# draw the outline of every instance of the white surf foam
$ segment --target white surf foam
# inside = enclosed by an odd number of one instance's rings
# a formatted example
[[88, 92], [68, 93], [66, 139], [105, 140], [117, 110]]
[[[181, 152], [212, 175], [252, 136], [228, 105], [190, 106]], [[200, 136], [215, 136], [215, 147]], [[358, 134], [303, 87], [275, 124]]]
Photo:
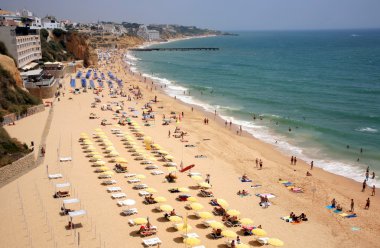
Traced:
[[378, 131], [377, 129], [369, 127], [365, 127], [361, 128], [357, 128], [356, 131], [362, 132], [377, 133]]

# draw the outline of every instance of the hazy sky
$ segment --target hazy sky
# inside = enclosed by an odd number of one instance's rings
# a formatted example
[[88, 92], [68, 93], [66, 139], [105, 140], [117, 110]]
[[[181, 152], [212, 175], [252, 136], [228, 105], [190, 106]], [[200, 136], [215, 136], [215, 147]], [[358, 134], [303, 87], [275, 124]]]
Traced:
[[283, 29], [324, 29], [347, 28], [380, 28], [380, 0], [133, 0], [12, 0], [0, 0], [0, 8], [10, 10], [26, 8], [34, 12], [39, 16], [50, 14], [62, 19], [68, 19], [81, 22], [94, 22], [98, 20], [113, 21], [119, 22], [124, 21], [149, 24], [153, 23], [162, 24], [174, 24], [193, 25], [222, 30], [248, 30]]

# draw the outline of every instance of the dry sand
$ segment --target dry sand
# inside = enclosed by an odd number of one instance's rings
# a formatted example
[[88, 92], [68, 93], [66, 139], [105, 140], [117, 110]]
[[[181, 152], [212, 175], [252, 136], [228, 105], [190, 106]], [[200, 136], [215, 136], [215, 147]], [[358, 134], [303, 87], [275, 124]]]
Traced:
[[[105, 92], [102, 102], [124, 100], [126, 108], [130, 106], [139, 107], [157, 95], [160, 102], [153, 106], [156, 113], [156, 125], [149, 127], [142, 126], [142, 121], [138, 119], [143, 131], [172, 155], [178, 164], [183, 160], [184, 165], [195, 164], [193, 171], [211, 175], [212, 190], [217, 198], [225, 198], [230, 204], [230, 208], [237, 209], [241, 212], [241, 217], [248, 217], [254, 220], [254, 225], [261, 225], [268, 233], [268, 237], [275, 237], [284, 241], [286, 247], [379, 247], [380, 239], [379, 196], [370, 197], [370, 190], [362, 193], [360, 184], [348, 179], [314, 168], [312, 177], [305, 176], [309, 166], [299, 160], [296, 166], [289, 164], [289, 157], [282, 154], [271, 146], [246, 135], [240, 136], [236, 135], [236, 127], [229, 129], [212, 115], [196, 109], [192, 112], [191, 107], [167, 96], [158, 90], [146, 90], [146, 83], [141, 83], [137, 77], [118, 72], [117, 76], [124, 79], [125, 87], [131, 84], [141, 85], [145, 99], [129, 102], [124, 99], [111, 99]], [[132, 190], [133, 184], [128, 184], [124, 174], [117, 174], [113, 176], [128, 198], [136, 200], [139, 214], [128, 217], [120, 215], [122, 207], [118, 207], [98, 178], [78, 141], [81, 132], [93, 133], [95, 128], [100, 128], [100, 119], [89, 120], [89, 112], [96, 112], [98, 116], [116, 123], [112, 118], [113, 112], [90, 107], [95, 95], [91, 92], [72, 95], [69, 91], [69, 79], [65, 78], [65, 97], [61, 97], [61, 101], [55, 101], [53, 119], [46, 143], [46, 156], [43, 164], [30, 172], [0, 189], [1, 202], [0, 207], [0, 217], [3, 223], [0, 229], [0, 247], [75, 247], [80, 233], [80, 247], [142, 247], [140, 235], [135, 234], [139, 226], [128, 226], [128, 220], [138, 217], [149, 217], [152, 224], [158, 227], [157, 235], [162, 241], [161, 247], [185, 247], [182, 242], [181, 233], [171, 228], [172, 224], [163, 218], [163, 213], [157, 213], [152, 209], [159, 204], [145, 205], [137, 190]], [[101, 127], [112, 142], [119, 153], [129, 161], [128, 168], [131, 173], [143, 174], [147, 176], [142, 182], [159, 190], [154, 196], [164, 196], [180, 215], [188, 215], [188, 222], [206, 247], [223, 247], [226, 239], [212, 240], [209, 236], [211, 229], [202, 227], [200, 219], [193, 218], [193, 211], [185, 209], [186, 203], [175, 200], [178, 194], [169, 193], [168, 188], [179, 186], [191, 187], [189, 194], [196, 196], [205, 207], [204, 211], [212, 211], [213, 207], [208, 204], [210, 198], [197, 197], [198, 190], [194, 189], [196, 182], [183, 173], [178, 173], [178, 183], [164, 183], [164, 175], [154, 176], [129, 154], [118, 137], [111, 133], [112, 126]], [[68, 217], [59, 215], [61, 200], [52, 198], [57, 182], [71, 182], [71, 195], [81, 200], [80, 206], [75, 207], [87, 210], [87, 216], [80, 219], [83, 227], [73, 230], [65, 230]], [[38, 145], [47, 116], [47, 110], [22, 120], [14, 126], [5, 127], [9, 133], [20, 140], [28, 143], [32, 140]], [[183, 144], [179, 139], [167, 137], [169, 129], [173, 134], [176, 124], [162, 126], [160, 121], [164, 113], [167, 117], [171, 111], [184, 112], [184, 118], [179, 126], [190, 135], [185, 137], [189, 142]], [[351, 219], [345, 219], [325, 208], [334, 197], [348, 211], [350, 199], [355, 199], [356, 204], [355, 211], [359, 217]], [[279, 219], [292, 211], [298, 214], [304, 212], [310, 220], [299, 224], [291, 224]], [[278, 196], [271, 200], [272, 206], [266, 209], [261, 209], [256, 193], [271, 193]], [[293, 193], [277, 182], [279, 178], [291, 181], [305, 189], [304, 193]], [[109, 69], [115, 72], [121, 71], [122, 65], [119, 59], [111, 64], [112, 68], [100, 68], [104, 73]], [[259, 246], [254, 236], [241, 236], [242, 242], [254, 246]], [[65, 178], [56, 180], [47, 180], [47, 164], [49, 173], [62, 173]], [[252, 179], [254, 183], [241, 183], [238, 178], [245, 172]], [[73, 156], [73, 162], [58, 163], [58, 156]], [[264, 166], [262, 170], [258, 170], [255, 165], [255, 158], [262, 158]], [[239, 197], [236, 192], [243, 189], [248, 190], [251, 196]], [[364, 206], [367, 197], [371, 198], [371, 208], [364, 211]], [[167, 171], [161, 162], [155, 162], [163, 172]], [[249, 187], [253, 184], [263, 184], [261, 188], [253, 189]], [[210, 119], [209, 125], [204, 125], [203, 120], [206, 116]], [[183, 147], [186, 144], [195, 144], [194, 148]], [[128, 127], [120, 127], [122, 131], [129, 132]], [[229, 228], [240, 233], [240, 227]], [[101, 147], [96, 144], [97, 151], [102, 152]], [[194, 158], [201, 154], [208, 158]], [[359, 231], [352, 231], [352, 227], [359, 227]], [[221, 222], [221, 216], [212, 218]], [[138, 147], [143, 147], [143, 142], [138, 142]], [[106, 163], [109, 167], [113, 168], [113, 163]]]

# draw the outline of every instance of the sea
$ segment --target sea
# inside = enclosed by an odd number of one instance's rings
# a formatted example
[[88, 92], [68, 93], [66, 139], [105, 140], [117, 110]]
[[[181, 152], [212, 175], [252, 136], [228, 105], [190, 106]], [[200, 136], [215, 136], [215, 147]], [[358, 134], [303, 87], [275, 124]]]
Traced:
[[125, 57], [132, 70], [162, 85], [167, 94], [187, 103], [199, 106], [205, 110], [219, 115], [224, 119], [238, 125], [255, 137], [274, 146], [288, 156], [295, 156], [308, 162], [314, 161], [314, 166], [336, 174], [351, 178], [359, 182], [363, 182], [367, 167], [376, 174], [376, 179], [369, 179], [368, 184], [380, 187], [380, 118], [380, 30], [330, 30], [326, 31], [256, 31], [234, 32], [238, 36], [218, 36], [183, 40], [152, 45], [151, 47], [172, 48], [190, 48], [210, 47], [219, 48], [219, 51], [171, 51], [131, 52]]

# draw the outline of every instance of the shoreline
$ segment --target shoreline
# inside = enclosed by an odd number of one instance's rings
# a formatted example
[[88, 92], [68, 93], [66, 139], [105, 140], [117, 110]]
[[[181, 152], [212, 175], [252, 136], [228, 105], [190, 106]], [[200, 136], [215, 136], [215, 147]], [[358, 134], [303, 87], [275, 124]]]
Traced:
[[[365, 177], [365, 169], [346, 162], [343, 160], [335, 160], [330, 158], [326, 159], [319, 157], [310, 158], [310, 155], [304, 153], [303, 148], [291, 143], [291, 141], [277, 133], [265, 124], [259, 124], [260, 127], [268, 128], [269, 131], [264, 132], [264, 135], [260, 135], [262, 138], [255, 136], [253, 128], [252, 131], [245, 130], [251, 128], [241, 123], [247, 121], [245, 120], [234, 119], [236, 117], [228, 116], [222, 116], [218, 111], [217, 115], [221, 120], [222, 126], [224, 122], [232, 120], [238, 122], [235, 126], [243, 125], [243, 130], [245, 134], [264, 143], [272, 146], [276, 150], [280, 152], [284, 155], [292, 156], [296, 155], [296, 157], [306, 163], [310, 163], [310, 161], [314, 161], [314, 167], [335, 175], [349, 179], [360, 184]], [[142, 79], [145, 77], [151, 79], [155, 84], [162, 85], [167, 85], [159, 80], [167, 80], [173, 85], [178, 85], [187, 89], [185, 86], [166, 78], [162, 78], [139, 71], [136, 67], [129, 64], [129, 70], [133, 66], [132, 72], [136, 73], [141, 75]], [[210, 113], [213, 115], [212, 110], [207, 108], [209, 104], [201, 101], [191, 96], [194, 103], [186, 102], [179, 93], [176, 97], [183, 103], [198, 108], [205, 112]], [[147, 43], [144, 47], [184, 40], [193, 39], [191, 36], [187, 38], [174, 39], [166, 42]], [[378, 189], [380, 187], [379, 176], [376, 174], [376, 178], [370, 180], [371, 184], [375, 184]], [[162, 88], [163, 93], [171, 97], [174, 97], [174, 92], [173, 95], [163, 89]], [[201, 38], [215, 37], [217, 35], [212, 35], [208, 36], [194, 37], [194, 39]], [[132, 55], [134, 58], [139, 60], [139, 58], [135, 57], [131, 52], [127, 50], [126, 54]], [[131, 63], [132, 58], [128, 55], [128, 63]], [[270, 142], [268, 137], [272, 137], [274, 141]]]

